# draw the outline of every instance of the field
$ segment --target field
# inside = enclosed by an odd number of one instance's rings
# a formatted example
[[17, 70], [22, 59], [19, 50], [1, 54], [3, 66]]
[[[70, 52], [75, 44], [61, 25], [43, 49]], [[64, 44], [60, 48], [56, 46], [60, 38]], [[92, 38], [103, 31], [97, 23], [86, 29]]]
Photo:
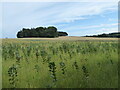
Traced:
[[59, 37], [61, 38], [49, 39], [45, 38], [39, 39], [40, 38], [34, 39], [3, 39], [2, 42], [2, 87], [5, 88], [117, 88], [118, 86], [118, 39], [116, 38], [95, 38], [75, 37]]

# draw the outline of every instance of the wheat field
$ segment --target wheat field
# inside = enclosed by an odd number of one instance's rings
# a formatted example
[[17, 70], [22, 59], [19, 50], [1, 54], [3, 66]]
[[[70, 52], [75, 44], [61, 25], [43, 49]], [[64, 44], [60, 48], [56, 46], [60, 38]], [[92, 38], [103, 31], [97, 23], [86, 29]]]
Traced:
[[118, 38], [104, 38], [72, 37], [62, 37], [58, 38], [49, 38], [51, 39], [45, 38], [35, 38], [13, 39], [2, 39], [2, 87], [5, 88], [117, 88], [118, 86]]

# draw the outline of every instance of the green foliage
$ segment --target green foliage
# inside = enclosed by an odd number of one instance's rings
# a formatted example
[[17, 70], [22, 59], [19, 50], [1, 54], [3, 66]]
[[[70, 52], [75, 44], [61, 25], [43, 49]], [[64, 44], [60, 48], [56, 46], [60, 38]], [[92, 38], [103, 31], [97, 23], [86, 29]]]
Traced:
[[53, 82], [56, 82], [57, 81], [56, 72], [56, 66], [54, 62], [49, 62], [49, 67], [48, 65], [49, 69], [50, 73], [51, 71], [51, 77], [53, 78]]
[[76, 61], [73, 63], [73, 68], [74, 66], [77, 71], [79, 68]]
[[10, 67], [8, 71], [9, 79], [9, 81], [13, 88], [17, 87], [16, 86], [17, 79], [16, 78], [18, 74], [17, 71], [17, 67], [13, 64], [14, 65]]
[[64, 62], [60, 62], [60, 67], [62, 71], [62, 74], [65, 74], [65, 71], [66, 67]]
[[59, 36], [66, 36], [69, 35], [65, 32], [60, 32], [59, 30], [58, 35]]
[[105, 33], [97, 35], [85, 36], [88, 37], [111, 37], [116, 38], [120, 38], [120, 32], [115, 32], [117, 33], [113, 33], [105, 34]]
[[7, 40], [3, 40], [2, 49], [2, 69], [3, 67], [2, 74], [3, 88], [48, 88], [46, 87], [53, 88], [117, 88], [118, 86], [118, 42], [116, 41], [52, 41], [28, 40], [30, 41], [24, 39], [20, 41], [21, 40], [11, 40], [5, 39]]
[[38, 37], [45, 37], [52, 38], [60, 36], [65, 36], [69, 35], [65, 32], [58, 32], [56, 27], [52, 26], [47, 27], [49, 28], [44, 27], [40, 27], [28, 29], [23, 28], [22, 30], [17, 33], [17, 38], [25, 38]]

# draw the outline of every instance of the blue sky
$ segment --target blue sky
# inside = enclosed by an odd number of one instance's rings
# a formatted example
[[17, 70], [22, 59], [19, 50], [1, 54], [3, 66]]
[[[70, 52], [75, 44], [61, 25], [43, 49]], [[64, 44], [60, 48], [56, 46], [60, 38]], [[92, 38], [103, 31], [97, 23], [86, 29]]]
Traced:
[[23, 28], [31, 28], [41, 26], [55, 26], [57, 27], [59, 31], [64, 31], [68, 32], [69, 36], [80, 36], [98, 34], [105, 33], [109, 33], [118, 31], [118, 3], [116, 2], [6, 2], [2, 3], [2, 11], [3, 9], [2, 16], [2, 38], [8, 37], [9, 38], [16, 38], [16, 33]]

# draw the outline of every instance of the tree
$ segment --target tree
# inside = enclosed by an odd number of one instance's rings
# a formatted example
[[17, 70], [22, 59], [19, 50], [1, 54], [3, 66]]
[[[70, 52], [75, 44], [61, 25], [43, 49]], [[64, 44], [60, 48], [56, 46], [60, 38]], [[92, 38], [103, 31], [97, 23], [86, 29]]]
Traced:
[[47, 28], [46, 29], [46, 33], [48, 37], [58, 37], [57, 28], [52, 26], [51, 26]]
[[65, 32], [58, 32], [56, 27], [52, 26], [48, 26], [50, 27], [45, 28], [47, 27], [40, 27], [28, 29], [24, 28], [17, 33], [17, 37], [20, 38], [25, 38], [38, 37], [47, 37], [52, 38], [60, 36], [65, 36], [69, 35]]
[[59, 36], [67, 36], [69, 35], [65, 32], [60, 32], [59, 30], [58, 35]]
[[117, 33], [113, 33], [105, 34], [105, 33], [97, 35], [85, 36], [88, 37], [115, 37], [113, 38], [117, 37], [115, 38], [120, 38], [120, 32], [115, 32]]

